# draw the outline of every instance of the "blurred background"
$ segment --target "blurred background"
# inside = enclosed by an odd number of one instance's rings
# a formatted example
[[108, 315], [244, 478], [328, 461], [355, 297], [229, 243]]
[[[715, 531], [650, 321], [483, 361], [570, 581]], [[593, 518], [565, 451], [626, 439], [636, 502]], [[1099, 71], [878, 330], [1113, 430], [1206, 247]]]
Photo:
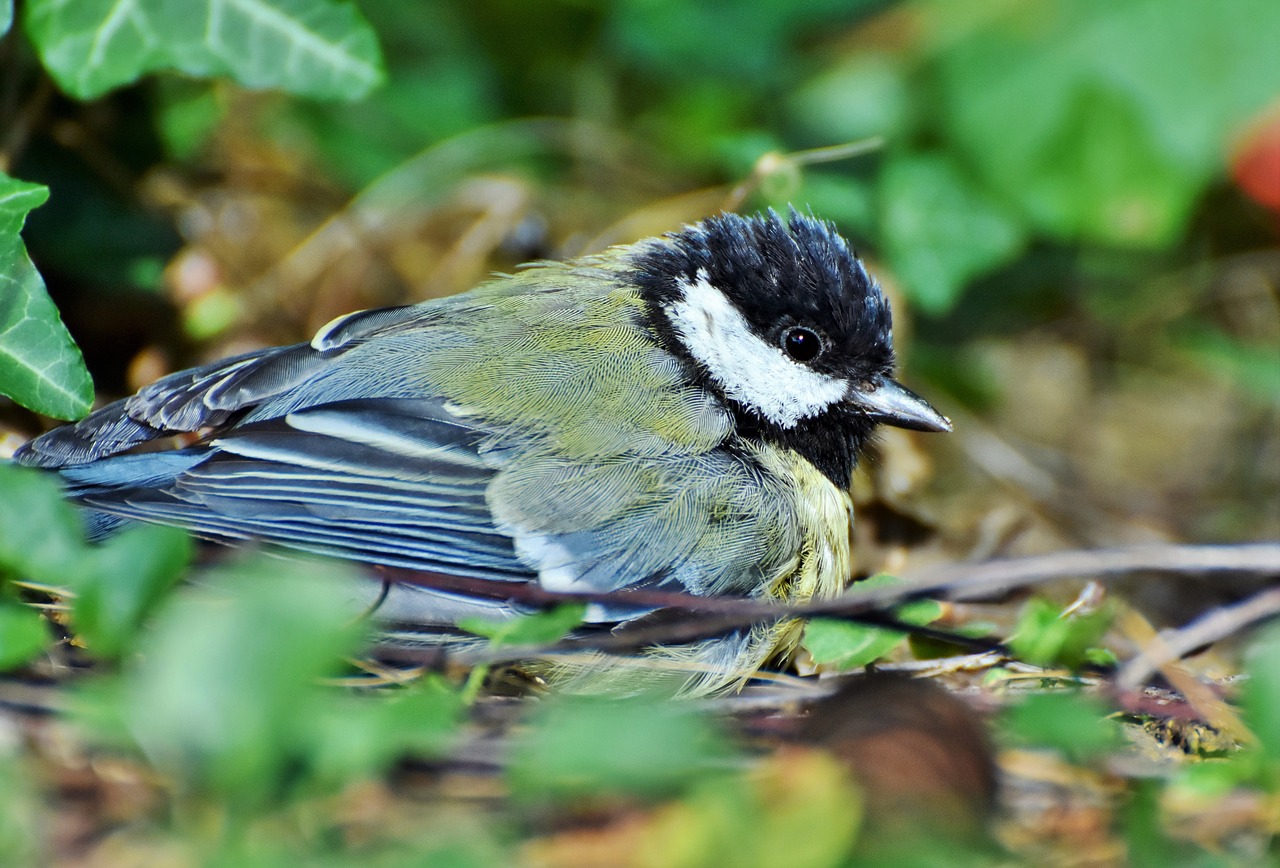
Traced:
[[[901, 567], [906, 549], [919, 561], [1162, 540], [1227, 542], [1280, 537], [1280, 33], [1280, 5], [1270, 0], [1188, 0], [949, 2], [637, 0], [433, 0], [417, 3], [361, 2], [387, 66], [384, 82], [354, 101], [326, 102], [219, 81], [161, 74], [88, 101], [64, 97], [23, 39], [3, 41], [1, 122], [11, 176], [49, 185], [50, 201], [31, 214], [23, 237], [94, 377], [100, 402], [116, 398], [172, 370], [261, 345], [304, 340], [338, 313], [449, 294], [532, 259], [570, 257], [668, 230], [720, 211], [795, 206], [837, 222], [893, 297], [904, 379], [958, 423], [948, 438], [886, 433], [858, 479], [862, 570]], [[0, 425], [14, 443], [50, 424], [0, 399]]]

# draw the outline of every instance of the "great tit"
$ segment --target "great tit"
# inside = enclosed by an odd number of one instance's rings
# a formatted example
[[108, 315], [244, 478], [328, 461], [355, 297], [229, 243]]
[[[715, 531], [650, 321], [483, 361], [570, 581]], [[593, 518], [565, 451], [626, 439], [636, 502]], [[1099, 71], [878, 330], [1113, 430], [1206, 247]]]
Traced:
[[[26, 443], [14, 457], [23, 464], [56, 469], [98, 535], [130, 520], [178, 525], [214, 541], [248, 540], [360, 561], [574, 592], [646, 588], [795, 602], [836, 595], [852, 577], [850, 481], [858, 452], [879, 423], [925, 431], [950, 431], [950, 421], [890, 377], [895, 365], [889, 304], [876, 283], [831, 224], [791, 210], [788, 216], [723, 214], [671, 233], [568, 262], [536, 264], [451, 298], [345, 315], [323, 327], [309, 343], [256, 351], [164, 377], [136, 394]], [[763, 664], [794, 651], [802, 626], [791, 620], [687, 646], [650, 649], [636, 670], [672, 674], [683, 693], [705, 693], [739, 686]], [[399, 586], [378, 614], [443, 632], [463, 617], [512, 618], [519, 605]], [[646, 611], [612, 606], [587, 610], [596, 630], [644, 618]], [[138, 444], [182, 432], [199, 433], [198, 443], [169, 451], [129, 452]]]

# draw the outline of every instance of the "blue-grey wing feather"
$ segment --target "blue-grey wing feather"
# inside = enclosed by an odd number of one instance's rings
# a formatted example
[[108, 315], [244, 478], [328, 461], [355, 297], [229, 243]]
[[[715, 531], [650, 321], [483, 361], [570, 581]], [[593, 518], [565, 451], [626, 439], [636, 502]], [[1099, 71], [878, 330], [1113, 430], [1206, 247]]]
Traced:
[[[536, 574], [517, 556], [511, 537], [496, 527], [485, 493], [498, 469], [485, 462], [479, 450], [487, 433], [450, 415], [440, 400], [369, 400], [327, 404], [277, 419], [235, 427], [206, 446], [176, 452], [124, 457], [64, 472], [79, 500], [91, 508], [143, 520], [183, 525], [211, 537], [261, 540], [377, 563], [504, 580], [530, 579]], [[132, 466], [131, 472], [104, 479], [102, 469], [118, 462]]]

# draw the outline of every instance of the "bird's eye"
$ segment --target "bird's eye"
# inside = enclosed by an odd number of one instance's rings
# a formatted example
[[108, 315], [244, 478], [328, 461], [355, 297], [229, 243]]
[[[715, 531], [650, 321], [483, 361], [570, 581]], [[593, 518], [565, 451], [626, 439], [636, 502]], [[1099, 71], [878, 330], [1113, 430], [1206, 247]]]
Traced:
[[792, 359], [802, 363], [811, 361], [822, 352], [822, 341], [816, 333], [806, 328], [796, 327], [788, 330], [783, 336], [782, 342], [783, 348]]

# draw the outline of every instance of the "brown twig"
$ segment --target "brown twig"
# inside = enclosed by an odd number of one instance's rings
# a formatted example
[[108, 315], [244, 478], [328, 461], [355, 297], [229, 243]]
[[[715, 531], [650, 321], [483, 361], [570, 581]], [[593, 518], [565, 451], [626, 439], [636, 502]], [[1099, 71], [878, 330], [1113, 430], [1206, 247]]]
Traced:
[[1137, 690], [1161, 667], [1179, 659], [1195, 649], [1231, 636], [1256, 623], [1280, 616], [1280, 587], [1272, 587], [1264, 590], [1240, 602], [1215, 608], [1180, 628], [1161, 631], [1141, 653], [1126, 663], [1117, 675], [1116, 686], [1120, 691]]
[[[924, 598], [971, 599], [998, 594], [1014, 588], [1068, 578], [1110, 578], [1140, 572], [1280, 575], [1280, 542], [1225, 546], [1153, 545], [1097, 550], [1075, 551], [981, 563], [948, 565], [907, 573], [902, 584], [868, 589], [854, 588], [839, 597], [794, 606], [740, 597], [706, 597], [680, 592], [643, 588], [604, 592], [568, 593], [548, 591], [533, 583], [473, 579], [391, 568], [378, 568], [389, 580], [445, 591], [539, 607], [575, 602], [629, 608], [675, 609], [698, 613], [700, 617], [663, 622], [596, 637], [590, 646], [599, 650], [632, 650], [650, 645], [691, 642], [754, 624], [789, 618], [826, 616], [852, 618], [875, 625], [919, 633], [924, 629], [899, 623], [886, 611], [907, 601]], [[583, 640], [566, 640], [575, 648], [588, 647]], [[977, 640], [980, 646], [994, 651], [991, 640]], [[946, 634], [946, 642], [960, 638]]]

